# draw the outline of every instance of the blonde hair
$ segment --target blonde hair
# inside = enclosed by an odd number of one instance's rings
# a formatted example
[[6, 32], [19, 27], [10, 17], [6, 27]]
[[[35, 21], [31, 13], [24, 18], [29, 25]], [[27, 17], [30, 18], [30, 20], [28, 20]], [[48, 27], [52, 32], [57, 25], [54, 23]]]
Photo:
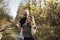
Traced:
[[29, 12], [27, 8], [24, 12], [28, 13], [27, 14], [27, 18], [29, 16]]
[[27, 19], [24, 25], [27, 25], [27, 21], [30, 20], [32, 21], [31, 17], [29, 16], [27, 17], [30, 17], [30, 19], [27, 18]]

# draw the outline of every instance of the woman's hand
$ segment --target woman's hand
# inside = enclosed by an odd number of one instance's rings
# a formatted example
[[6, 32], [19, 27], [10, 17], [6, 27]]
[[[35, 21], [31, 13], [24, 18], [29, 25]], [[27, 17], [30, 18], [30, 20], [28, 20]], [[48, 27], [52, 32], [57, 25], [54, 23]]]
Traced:
[[16, 24], [17, 27], [19, 27], [19, 24]]

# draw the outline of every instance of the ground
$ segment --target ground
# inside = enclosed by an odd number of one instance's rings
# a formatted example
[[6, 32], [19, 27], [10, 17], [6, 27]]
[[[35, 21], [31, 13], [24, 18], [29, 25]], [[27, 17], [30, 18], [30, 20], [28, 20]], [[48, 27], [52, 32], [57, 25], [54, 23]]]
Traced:
[[15, 28], [17, 27], [10, 25], [12, 24], [7, 23], [9, 24], [7, 25], [5, 31], [3, 32], [3, 36], [2, 40], [19, 40], [19, 28]]

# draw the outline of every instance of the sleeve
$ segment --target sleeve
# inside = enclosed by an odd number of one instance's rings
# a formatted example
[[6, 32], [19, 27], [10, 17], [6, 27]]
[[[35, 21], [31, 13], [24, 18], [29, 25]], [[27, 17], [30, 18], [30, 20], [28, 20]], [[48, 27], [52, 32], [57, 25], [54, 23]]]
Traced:
[[22, 27], [24, 30], [25, 25], [23, 25]]
[[22, 22], [22, 17], [19, 22], [21, 27], [22, 27], [23, 23]]
[[19, 23], [21, 24], [22, 19], [20, 19]]

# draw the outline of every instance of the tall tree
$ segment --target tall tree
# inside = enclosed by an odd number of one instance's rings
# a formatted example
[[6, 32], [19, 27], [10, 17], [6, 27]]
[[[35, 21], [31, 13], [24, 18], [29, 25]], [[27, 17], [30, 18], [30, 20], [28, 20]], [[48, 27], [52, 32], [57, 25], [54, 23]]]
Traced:
[[5, 0], [0, 0], [0, 25], [4, 25], [9, 19], [10, 16], [8, 14], [7, 9], [8, 11], [7, 7], [8, 5], [3, 1]]

